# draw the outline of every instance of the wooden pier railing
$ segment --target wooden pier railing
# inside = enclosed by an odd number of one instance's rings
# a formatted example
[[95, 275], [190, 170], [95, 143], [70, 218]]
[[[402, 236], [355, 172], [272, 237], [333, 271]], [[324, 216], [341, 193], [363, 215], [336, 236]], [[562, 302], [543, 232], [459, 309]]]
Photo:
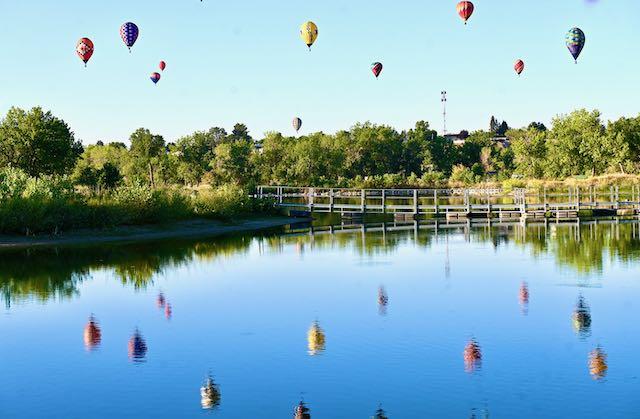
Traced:
[[497, 189], [360, 189], [272, 186], [258, 186], [255, 198], [274, 200], [278, 206], [295, 210], [348, 214], [359, 213], [379, 213], [445, 216], [449, 218], [462, 217], [497, 217], [502, 218], [537, 217], [576, 218], [579, 211], [590, 210], [596, 215], [640, 214], [640, 187], [635, 186], [622, 190], [618, 187], [611, 187], [606, 190], [593, 188], [570, 188], [561, 191], [555, 190], [530, 191], [523, 189], [508, 191]]

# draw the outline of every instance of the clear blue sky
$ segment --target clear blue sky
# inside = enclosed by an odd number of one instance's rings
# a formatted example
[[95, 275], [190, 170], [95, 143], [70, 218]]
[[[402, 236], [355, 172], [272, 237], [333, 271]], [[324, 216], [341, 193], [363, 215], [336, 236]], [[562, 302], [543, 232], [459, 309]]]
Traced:
[[[213, 126], [231, 127], [237, 120], [247, 124], [255, 138], [272, 129], [291, 134], [291, 118], [299, 115], [304, 121], [303, 131], [335, 132], [362, 120], [390, 124], [399, 129], [410, 128], [416, 120], [428, 120], [439, 132], [442, 128], [440, 90], [449, 91], [449, 131], [485, 128], [492, 113], [516, 127], [537, 119], [548, 123], [553, 116], [580, 107], [600, 109], [606, 119], [638, 114], [638, 76], [639, 2], [635, 0], [601, 0], [593, 4], [582, 0], [475, 0], [476, 11], [466, 28], [455, 12], [456, 0], [389, 1], [377, 0], [268, 1], [174, 0], [119, 0], [99, 1], [3, 0], [0, 4], [0, 46], [0, 113], [13, 105], [23, 107], [40, 105], [66, 120], [83, 142], [126, 140], [131, 132], [142, 125], [170, 140]], [[586, 32], [587, 42], [578, 66], [574, 64], [564, 44], [566, 31], [577, 25]], [[119, 37], [119, 26], [127, 20], [137, 23], [142, 34], [130, 55]], [[310, 53], [299, 37], [299, 26], [308, 19], [318, 24], [321, 35]], [[75, 42], [84, 35], [94, 40], [96, 51], [86, 70], [75, 53]], [[148, 77], [162, 58], [168, 65], [160, 83], [155, 87]], [[369, 70], [371, 62], [382, 61], [386, 68], [377, 82]], [[514, 74], [513, 62], [522, 57], [527, 67], [521, 79]]]

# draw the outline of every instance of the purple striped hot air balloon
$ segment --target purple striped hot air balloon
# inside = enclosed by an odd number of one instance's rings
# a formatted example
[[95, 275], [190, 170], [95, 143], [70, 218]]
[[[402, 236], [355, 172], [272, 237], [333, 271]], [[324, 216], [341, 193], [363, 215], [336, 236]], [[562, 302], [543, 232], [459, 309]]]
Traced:
[[126, 22], [121, 26], [120, 31], [120, 35], [125, 44], [129, 49], [131, 53], [131, 49], [137, 40], [139, 35], [139, 29], [137, 25], [131, 22]]

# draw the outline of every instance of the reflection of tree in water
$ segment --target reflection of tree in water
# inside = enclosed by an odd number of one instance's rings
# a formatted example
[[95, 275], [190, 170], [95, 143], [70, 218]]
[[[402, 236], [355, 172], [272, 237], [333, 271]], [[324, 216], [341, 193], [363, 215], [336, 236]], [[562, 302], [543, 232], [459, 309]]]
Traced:
[[300, 401], [298, 405], [295, 407], [294, 412], [294, 419], [311, 419], [310, 410], [303, 401]]
[[205, 260], [210, 261], [248, 251], [252, 239], [240, 236], [231, 236], [200, 243], [167, 241], [148, 243], [109, 245], [83, 248], [71, 247], [65, 248], [18, 250], [4, 251], [0, 252], [0, 294], [8, 308], [14, 303], [35, 298], [43, 302], [53, 298], [69, 298], [78, 294], [78, 287], [82, 281], [89, 279], [93, 270], [112, 269], [122, 283], [138, 289], [147, 287], [153, 278], [168, 268], [184, 265], [196, 260]]
[[591, 324], [592, 320], [589, 306], [586, 302], [582, 296], [580, 296], [577, 303], [574, 311], [572, 314], [572, 321], [573, 327], [576, 332], [580, 337], [585, 338], [591, 335]]
[[201, 404], [202, 408], [208, 410], [216, 408], [220, 405], [221, 395], [218, 385], [214, 382], [213, 378], [209, 375], [205, 381], [204, 385], [200, 388], [201, 400]]
[[309, 354], [313, 356], [318, 355], [325, 351], [325, 334], [317, 321], [315, 321], [310, 328], [308, 332], [308, 346]]
[[589, 358], [589, 368], [591, 376], [596, 380], [600, 380], [605, 377], [608, 369], [607, 360], [607, 356], [605, 352], [599, 347], [598, 347], [590, 353]]
[[101, 330], [98, 324], [93, 315], [89, 319], [89, 320], [84, 329], [83, 337], [85, 346], [89, 351], [96, 349], [100, 345], [101, 341]]

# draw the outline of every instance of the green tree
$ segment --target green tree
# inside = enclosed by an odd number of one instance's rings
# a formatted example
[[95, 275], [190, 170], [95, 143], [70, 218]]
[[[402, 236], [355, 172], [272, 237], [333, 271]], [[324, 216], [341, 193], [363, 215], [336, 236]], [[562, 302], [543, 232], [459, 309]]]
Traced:
[[547, 156], [546, 131], [530, 125], [528, 129], [511, 130], [507, 133], [511, 141], [511, 148], [514, 154], [515, 171], [520, 175], [531, 178], [543, 178], [545, 171]]
[[610, 166], [622, 172], [633, 172], [638, 173], [640, 170], [640, 116], [633, 118], [627, 118], [623, 117], [614, 122], [609, 122], [606, 131], [609, 143], [612, 147], [613, 155]]
[[142, 173], [146, 173], [147, 179], [152, 188], [156, 185], [155, 175], [161, 162], [161, 157], [166, 154], [165, 142], [162, 136], [152, 134], [148, 129], [140, 128], [130, 135], [130, 141], [131, 145], [130, 152], [136, 167], [140, 168]]
[[252, 141], [252, 137], [249, 134], [248, 130], [247, 125], [240, 123], [235, 124], [231, 134], [228, 138], [232, 141]]
[[214, 153], [215, 147], [225, 141], [227, 136], [226, 131], [222, 128], [215, 127], [206, 132], [196, 132], [191, 135], [180, 138], [175, 145], [171, 147], [171, 153], [177, 157], [177, 176], [183, 183], [194, 185], [200, 183], [204, 174], [209, 168], [209, 164], [214, 157]]
[[215, 148], [215, 156], [210, 164], [216, 184], [228, 183], [232, 183], [240, 185], [250, 185], [255, 179], [254, 162], [251, 157], [254, 150], [253, 142], [248, 140], [237, 140], [237, 141], [222, 143]]
[[73, 133], [64, 121], [56, 117], [50, 112], [45, 112], [39, 107], [34, 107], [28, 112], [15, 107], [10, 109], [5, 117], [0, 123], [0, 167], [10, 166], [22, 169], [32, 176], [70, 173], [83, 150], [80, 142], [75, 140]]

